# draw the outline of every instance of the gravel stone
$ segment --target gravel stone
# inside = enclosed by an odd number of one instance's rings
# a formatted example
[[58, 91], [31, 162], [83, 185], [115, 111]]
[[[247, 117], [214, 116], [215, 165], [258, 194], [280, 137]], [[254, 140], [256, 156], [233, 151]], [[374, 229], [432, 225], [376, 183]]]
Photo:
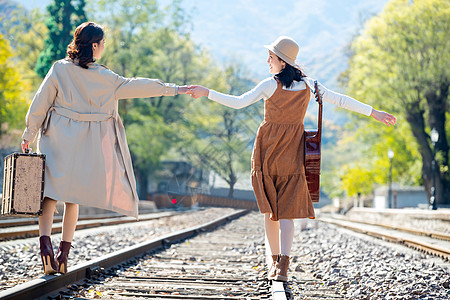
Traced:
[[[337, 226], [313, 220], [296, 220], [296, 235], [291, 253], [299, 264], [292, 271], [292, 291], [295, 296], [303, 292], [295, 289], [295, 278], [301, 278], [301, 274], [298, 270], [312, 273], [315, 278], [321, 280], [324, 287], [331, 288], [338, 292], [346, 299], [450, 299], [450, 269], [448, 264], [438, 258], [433, 258], [433, 262], [428, 255], [407, 248], [403, 250], [389, 247], [387, 242], [370, 238], [361, 238]], [[440, 261], [438, 266], [434, 261]], [[302, 227], [306, 229], [299, 232]]]

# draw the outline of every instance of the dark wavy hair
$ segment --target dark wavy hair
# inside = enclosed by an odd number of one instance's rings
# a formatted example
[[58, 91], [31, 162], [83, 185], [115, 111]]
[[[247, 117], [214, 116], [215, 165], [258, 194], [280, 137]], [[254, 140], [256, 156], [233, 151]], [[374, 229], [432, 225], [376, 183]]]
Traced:
[[[306, 76], [303, 71], [303, 70], [296, 68], [287, 63], [286, 62], [285, 68], [284, 68], [277, 74], [273, 77], [281, 82], [284, 87], [290, 88], [292, 85], [294, 80], [297, 81], [301, 81], [303, 77], [307, 77]], [[278, 57], [280, 60], [284, 62], [285, 61]]]
[[98, 43], [102, 40], [104, 35], [104, 31], [102, 27], [97, 24], [93, 22], [85, 22], [80, 25], [76, 28], [72, 42], [68, 45], [67, 50], [68, 57], [73, 60], [78, 59], [78, 63], [80, 67], [87, 69], [88, 68], [88, 64], [95, 61], [93, 56], [92, 43]]

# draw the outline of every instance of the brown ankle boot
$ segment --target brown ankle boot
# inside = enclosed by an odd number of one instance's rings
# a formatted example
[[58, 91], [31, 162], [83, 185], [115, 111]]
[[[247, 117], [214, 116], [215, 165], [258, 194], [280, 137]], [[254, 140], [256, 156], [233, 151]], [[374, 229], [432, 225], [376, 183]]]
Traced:
[[275, 273], [276, 273], [273, 280], [286, 282], [288, 278], [287, 277], [287, 273], [289, 265], [289, 256], [284, 255], [280, 255], [279, 260], [277, 264]]
[[40, 253], [44, 271], [45, 274], [55, 274], [57, 271], [57, 265], [54, 259], [54, 255], [53, 248], [50, 237], [48, 236], [42, 236], [39, 238], [40, 244]]
[[272, 259], [273, 261], [268, 272], [268, 279], [272, 281], [276, 274], [275, 272], [276, 268], [276, 263], [277, 265], [279, 255], [272, 255]]
[[58, 264], [58, 267], [57, 272], [63, 274], [67, 273], [67, 262], [71, 244], [70, 242], [61, 241], [58, 250], [56, 259]]

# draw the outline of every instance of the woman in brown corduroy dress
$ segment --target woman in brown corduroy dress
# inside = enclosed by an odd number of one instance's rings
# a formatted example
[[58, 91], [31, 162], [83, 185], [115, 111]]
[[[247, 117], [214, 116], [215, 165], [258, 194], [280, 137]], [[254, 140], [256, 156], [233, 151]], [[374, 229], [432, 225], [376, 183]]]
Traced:
[[308, 105], [310, 97], [310, 90], [307, 85], [305, 89], [297, 91], [284, 90], [281, 82], [277, 79], [277, 88], [273, 95], [265, 101], [265, 115], [264, 120], [258, 130], [252, 156], [252, 170], [251, 177], [253, 187], [258, 204], [261, 213], [270, 213], [270, 220], [277, 221], [281, 219], [314, 218], [314, 211], [307, 185], [304, 167], [304, 147], [299, 147], [303, 145], [304, 133], [303, 121]]
[[[315, 218], [314, 211], [305, 176], [304, 161], [304, 127], [303, 122], [309, 101], [314, 98], [314, 80], [305, 76], [300, 68], [296, 65], [295, 61], [299, 48], [296, 42], [292, 38], [282, 36], [270, 45], [265, 46], [269, 51], [268, 63], [270, 68], [270, 73], [275, 75], [262, 81], [252, 90], [240, 96], [233, 96], [220, 93], [201, 86], [190, 86], [187, 93], [196, 98], [203, 96], [227, 106], [238, 109], [254, 103], [261, 99], [265, 99], [265, 117], [258, 130], [252, 156], [252, 184], [260, 211], [265, 214], [265, 229], [273, 260], [268, 275], [269, 279], [274, 280], [287, 281], [287, 272], [289, 264], [289, 257], [294, 235], [294, 218]], [[373, 117], [377, 120], [389, 125], [397, 123], [395, 117], [385, 112], [379, 111], [350, 97], [329, 90], [319, 83], [318, 86], [323, 100], [362, 114]]]

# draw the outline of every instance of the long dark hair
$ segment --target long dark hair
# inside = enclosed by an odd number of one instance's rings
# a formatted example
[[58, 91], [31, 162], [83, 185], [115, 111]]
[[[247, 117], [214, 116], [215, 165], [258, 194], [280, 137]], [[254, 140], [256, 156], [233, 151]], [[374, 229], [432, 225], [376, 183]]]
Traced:
[[[281, 82], [284, 87], [290, 88], [292, 85], [294, 80], [297, 81], [301, 81], [303, 77], [307, 77], [306, 76], [302, 70], [294, 67], [287, 63], [286, 63], [285, 67], [277, 74], [274, 77]], [[278, 58], [282, 61], [285, 61], [280, 58]]]
[[95, 23], [91, 22], [85, 22], [80, 25], [76, 28], [72, 42], [68, 45], [67, 50], [68, 57], [73, 60], [78, 59], [78, 63], [81, 67], [86, 69], [88, 68], [88, 64], [95, 61], [93, 56], [92, 43], [99, 43], [103, 39], [104, 33], [103, 28]]

